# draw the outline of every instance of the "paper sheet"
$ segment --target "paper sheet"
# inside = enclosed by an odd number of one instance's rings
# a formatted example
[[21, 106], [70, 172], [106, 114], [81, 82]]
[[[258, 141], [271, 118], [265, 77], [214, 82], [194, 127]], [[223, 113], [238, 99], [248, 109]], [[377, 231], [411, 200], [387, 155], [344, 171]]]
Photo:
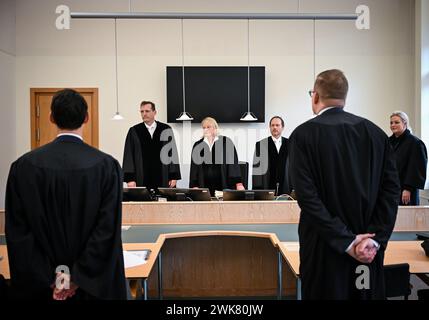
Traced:
[[147, 263], [147, 259], [150, 252], [150, 250], [142, 250], [140, 251], [123, 251], [124, 261], [124, 266], [125, 268], [129, 268], [145, 264]]

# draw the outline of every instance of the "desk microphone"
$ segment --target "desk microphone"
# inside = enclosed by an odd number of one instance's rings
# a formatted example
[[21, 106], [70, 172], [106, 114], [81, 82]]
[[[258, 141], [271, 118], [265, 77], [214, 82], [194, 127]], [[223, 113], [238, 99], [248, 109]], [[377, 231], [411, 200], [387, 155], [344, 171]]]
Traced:
[[279, 186], [279, 182], [277, 182], [276, 185], [276, 191], [275, 196], [278, 196]]

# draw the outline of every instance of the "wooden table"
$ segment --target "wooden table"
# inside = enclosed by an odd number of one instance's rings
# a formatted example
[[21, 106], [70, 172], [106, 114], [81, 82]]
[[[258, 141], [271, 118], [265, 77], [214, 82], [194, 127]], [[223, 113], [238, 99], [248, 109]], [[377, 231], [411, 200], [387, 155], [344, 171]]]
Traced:
[[[164, 234], [160, 234], [154, 243], [123, 243], [124, 250], [136, 250], [151, 249], [151, 254], [147, 263], [143, 265], [126, 269], [125, 273], [128, 280], [136, 280], [142, 284], [144, 290], [143, 293], [145, 299], [148, 299], [148, 280], [153, 270], [158, 272], [157, 278], [151, 277], [154, 283], [157, 279], [158, 285], [158, 291], [159, 299], [162, 299], [162, 270], [161, 251], [167, 239], [188, 239], [194, 242], [187, 241], [186, 244], [191, 244], [190, 251], [195, 248], [192, 243], [197, 244], [201, 242], [204, 237], [205, 241], [219, 237], [244, 237], [264, 240], [269, 242], [263, 248], [271, 247], [278, 257], [275, 264], [273, 259], [270, 269], [271, 275], [276, 274], [277, 282], [277, 297], [281, 299], [283, 292], [282, 288], [283, 278], [283, 261], [289, 266], [286, 270], [296, 278], [296, 286], [297, 298], [301, 299], [301, 292], [299, 270], [299, 242], [281, 242], [275, 233], [218, 230], [212, 230], [208, 231], [183, 232]], [[390, 241], [385, 254], [385, 264], [409, 263], [410, 267], [410, 273], [422, 276], [429, 272], [429, 258], [425, 256], [424, 252], [420, 245], [422, 241]], [[177, 251], [183, 243], [178, 246], [170, 247], [169, 254], [167, 251], [167, 271], [171, 268], [178, 268], [187, 259], [186, 256], [182, 256], [183, 251], [179, 252]], [[6, 278], [10, 278], [8, 264], [7, 249], [5, 245], [0, 245], [0, 255], [4, 257], [0, 264], [0, 272]], [[201, 266], [195, 269], [204, 268], [208, 260], [206, 252], [200, 260], [194, 262]], [[235, 240], [231, 243], [229, 239], [225, 244], [234, 245]], [[157, 269], [153, 269], [156, 262], [158, 263]], [[174, 259], [170, 259], [169, 255], [173, 254]], [[262, 273], [259, 269], [256, 272]], [[253, 259], [250, 255], [248, 259]], [[247, 264], [252, 260], [248, 260]], [[264, 264], [268, 264], [265, 260]], [[258, 255], [261, 254], [258, 250]]]
[[[422, 241], [390, 241], [385, 252], [384, 265], [390, 265], [404, 263], [408, 263], [410, 267], [410, 273], [416, 275], [429, 285], [427, 278], [425, 274], [429, 273], [429, 257], [427, 257], [421, 245]], [[297, 298], [301, 299], [301, 286], [299, 270], [300, 261], [299, 252], [299, 242], [281, 242], [279, 245], [279, 249], [295, 277], [297, 281]]]
[[[125, 275], [128, 280], [136, 280], [138, 283], [143, 282], [143, 295], [145, 300], [147, 300], [147, 296], [148, 290], [147, 280], [151, 272], [156, 261], [158, 260], [158, 269], [161, 270], [161, 261], [160, 252], [163, 242], [161, 238], [161, 242], [151, 243], [123, 243], [123, 249], [128, 251], [133, 250], [144, 250], [148, 249], [152, 251], [149, 258], [145, 264], [125, 269]], [[10, 279], [9, 260], [8, 262], [7, 245], [0, 245], [0, 256], [3, 257], [0, 263], [0, 272], [6, 279]], [[161, 296], [161, 285], [162, 281], [161, 276], [162, 272], [158, 272], [159, 278], [159, 291]], [[139, 298], [139, 294], [137, 294], [135, 298]], [[138, 293], [141, 293], [141, 290], [137, 290]]]

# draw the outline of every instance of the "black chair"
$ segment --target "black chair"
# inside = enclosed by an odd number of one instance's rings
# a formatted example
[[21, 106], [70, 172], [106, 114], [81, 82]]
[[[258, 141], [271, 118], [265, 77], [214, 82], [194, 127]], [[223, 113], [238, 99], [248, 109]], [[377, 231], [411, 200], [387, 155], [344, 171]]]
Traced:
[[408, 297], [411, 293], [410, 279], [409, 264], [405, 263], [406, 264], [402, 264], [388, 265], [384, 266], [385, 287], [386, 291], [386, 298], [396, 297], [403, 296], [405, 300], [408, 300]]
[[243, 185], [246, 190], [248, 189], [248, 185], [249, 167], [249, 163], [244, 161], [239, 161], [239, 163], [242, 179]]
[[429, 301], [429, 289], [422, 289], [417, 291], [418, 299], [419, 300]]

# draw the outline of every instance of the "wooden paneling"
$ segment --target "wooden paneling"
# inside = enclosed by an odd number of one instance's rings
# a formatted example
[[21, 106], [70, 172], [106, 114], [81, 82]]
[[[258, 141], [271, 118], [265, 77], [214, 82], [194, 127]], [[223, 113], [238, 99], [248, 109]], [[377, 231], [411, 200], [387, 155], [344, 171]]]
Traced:
[[429, 231], [429, 206], [403, 206], [398, 208], [398, 213], [394, 231]]
[[[144, 224], [243, 224], [257, 224], [298, 223], [300, 210], [296, 202], [292, 201], [284, 202], [277, 202], [191, 202], [128, 202], [123, 204], [123, 225]], [[429, 231], [429, 206], [415, 206], [413, 207], [399, 207], [397, 218], [394, 231]], [[4, 211], [0, 211], [0, 234], [4, 234]]]
[[299, 219], [300, 209], [296, 201], [255, 201], [219, 202], [214, 201], [210, 202], [127, 202], [123, 203], [123, 225], [134, 224], [237, 224], [241, 223], [246, 224], [273, 223], [298, 223]]
[[[129, 202], [123, 203], [123, 225], [142, 224], [266, 224], [289, 223], [295, 224], [299, 223], [300, 209], [296, 201], [253, 201], [221, 202]], [[429, 206], [401, 206], [398, 210], [397, 218], [394, 231], [425, 231], [429, 230]]]

